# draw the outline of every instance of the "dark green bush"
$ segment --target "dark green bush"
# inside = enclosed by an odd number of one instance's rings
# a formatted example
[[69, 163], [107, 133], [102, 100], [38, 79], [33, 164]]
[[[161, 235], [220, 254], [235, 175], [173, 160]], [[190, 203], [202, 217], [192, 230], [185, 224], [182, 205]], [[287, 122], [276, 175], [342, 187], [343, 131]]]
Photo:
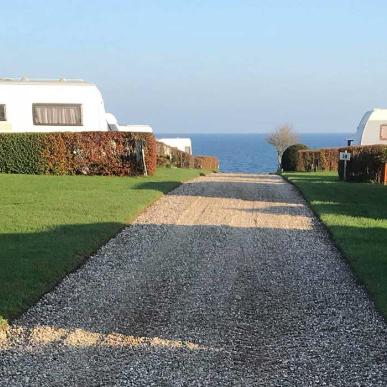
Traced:
[[13, 134], [0, 134], [0, 173], [10, 173], [33, 174], [40, 174], [44, 173], [45, 167], [45, 160], [42, 159], [41, 155], [43, 151], [43, 146], [42, 135], [39, 133], [17, 133]]
[[299, 155], [298, 151], [308, 149], [307, 145], [301, 144], [296, 144], [288, 147], [283, 154], [282, 157], [281, 165], [284, 171], [296, 171], [297, 169]]

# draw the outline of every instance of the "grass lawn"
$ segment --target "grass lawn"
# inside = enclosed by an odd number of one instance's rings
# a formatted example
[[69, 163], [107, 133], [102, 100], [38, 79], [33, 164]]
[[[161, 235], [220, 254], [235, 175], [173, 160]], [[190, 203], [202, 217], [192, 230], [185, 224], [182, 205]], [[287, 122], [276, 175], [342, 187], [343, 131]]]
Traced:
[[140, 212], [163, 194], [178, 186], [181, 182], [200, 175], [200, 170], [186, 169], [172, 169], [162, 168], [152, 177], [55, 176], [13, 175], [0, 174], [0, 260], [1, 264], [0, 275], [0, 320], [3, 322], [18, 315], [29, 306], [38, 300], [40, 296], [51, 288], [64, 276], [76, 268], [88, 256], [120, 230]]
[[379, 310], [387, 317], [387, 186], [362, 183], [346, 183], [339, 181], [336, 173], [287, 173], [283, 175], [296, 185], [303, 193], [323, 222], [328, 228], [337, 244], [347, 257], [353, 269], [357, 275], [366, 286], [373, 297]]

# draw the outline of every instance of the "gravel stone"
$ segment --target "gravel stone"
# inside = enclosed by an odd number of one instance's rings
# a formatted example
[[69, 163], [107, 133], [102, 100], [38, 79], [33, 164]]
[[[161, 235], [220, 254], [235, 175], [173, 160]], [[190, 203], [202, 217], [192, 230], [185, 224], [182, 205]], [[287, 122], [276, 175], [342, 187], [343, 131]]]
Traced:
[[355, 279], [347, 263], [334, 246], [325, 231], [293, 187], [277, 176], [246, 174], [213, 174], [184, 184], [158, 201], [89, 259], [82, 268], [68, 276], [51, 292], [10, 326], [8, 332], [0, 337], [0, 386], [340, 386], [385, 386], [387, 371], [387, 327], [363, 287]]

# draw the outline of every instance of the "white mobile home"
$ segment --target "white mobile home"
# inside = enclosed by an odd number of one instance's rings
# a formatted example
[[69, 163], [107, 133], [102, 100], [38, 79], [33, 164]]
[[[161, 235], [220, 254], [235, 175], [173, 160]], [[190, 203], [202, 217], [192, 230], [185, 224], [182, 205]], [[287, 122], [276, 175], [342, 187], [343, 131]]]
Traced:
[[0, 79], [0, 132], [18, 132], [87, 131], [106, 131], [110, 129], [108, 124], [102, 96], [96, 85], [80, 80], [29, 80], [23, 78], [19, 80], [11, 79]]
[[163, 138], [157, 140], [171, 147], [177, 148], [181, 151], [188, 153], [192, 156], [192, 143], [190, 138]]
[[387, 144], [387, 109], [374, 109], [365, 113], [359, 124], [357, 129], [356, 142], [357, 145]]

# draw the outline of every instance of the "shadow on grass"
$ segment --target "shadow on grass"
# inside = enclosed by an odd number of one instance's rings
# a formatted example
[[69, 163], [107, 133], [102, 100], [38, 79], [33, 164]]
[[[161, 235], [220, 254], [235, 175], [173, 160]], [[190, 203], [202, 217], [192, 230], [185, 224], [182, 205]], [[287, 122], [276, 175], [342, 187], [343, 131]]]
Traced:
[[13, 318], [19, 314], [38, 299], [43, 293], [49, 290], [59, 282], [64, 276], [78, 267], [101, 246], [125, 226], [120, 223], [95, 223], [80, 225], [64, 225], [41, 232], [28, 233], [0, 234], [0, 260], [1, 264], [0, 277], [0, 316], [8, 319]]
[[139, 190], [151, 190], [158, 191], [164, 194], [165, 194], [176, 188], [181, 185], [181, 181], [169, 181], [155, 182], [149, 181], [151, 182], [145, 182], [139, 183], [130, 188], [132, 189]]

